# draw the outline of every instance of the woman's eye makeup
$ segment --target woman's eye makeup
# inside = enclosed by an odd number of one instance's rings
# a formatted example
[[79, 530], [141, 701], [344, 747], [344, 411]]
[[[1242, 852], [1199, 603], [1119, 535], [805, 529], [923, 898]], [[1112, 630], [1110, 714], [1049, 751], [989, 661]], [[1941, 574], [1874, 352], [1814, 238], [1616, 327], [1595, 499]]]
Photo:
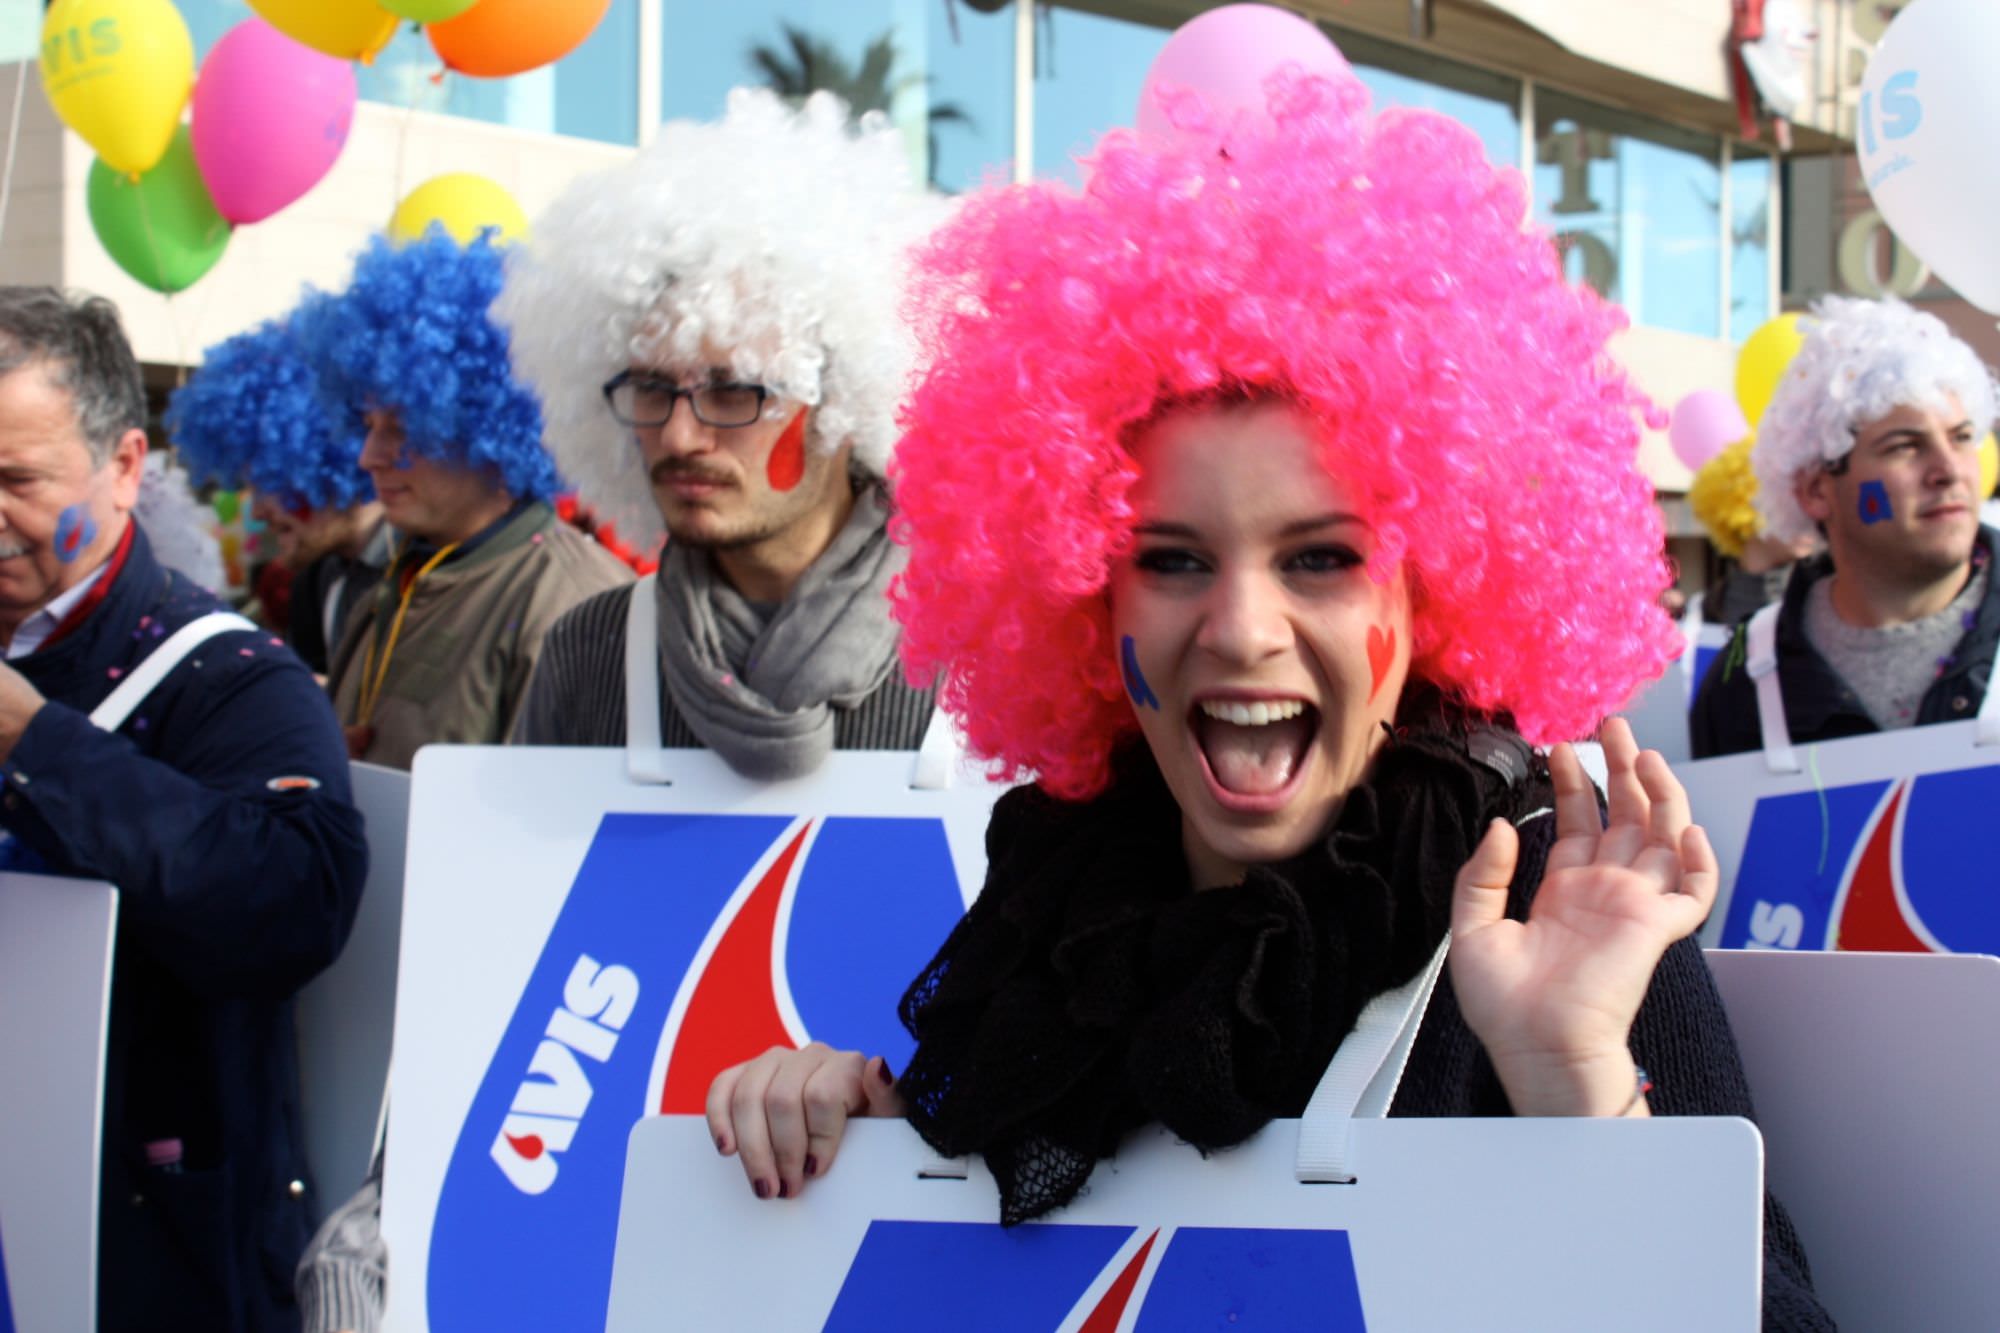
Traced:
[[1195, 553], [1185, 548], [1173, 547], [1151, 547], [1140, 550], [1134, 558], [1135, 566], [1142, 571], [1155, 574], [1177, 574], [1202, 572], [1208, 567]]
[[1337, 573], [1353, 568], [1363, 563], [1363, 557], [1352, 547], [1336, 544], [1319, 544], [1302, 549], [1288, 558], [1287, 565], [1294, 571], [1309, 574]]

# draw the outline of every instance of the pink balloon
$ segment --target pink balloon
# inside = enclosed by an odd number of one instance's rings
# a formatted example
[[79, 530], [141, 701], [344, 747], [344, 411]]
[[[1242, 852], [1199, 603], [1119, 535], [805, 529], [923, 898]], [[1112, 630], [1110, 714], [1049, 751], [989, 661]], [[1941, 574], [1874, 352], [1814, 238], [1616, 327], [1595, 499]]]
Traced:
[[290, 204], [314, 186], [338, 159], [351, 127], [357, 96], [357, 82], [350, 64], [288, 38], [257, 17], [234, 26], [211, 50], [202, 65], [192, 96], [192, 145], [198, 168], [220, 213], [234, 224], [256, 223]]
[[1142, 138], [1167, 144], [1207, 129], [1207, 137], [1224, 133], [1245, 118], [1262, 123], [1266, 113], [1265, 79], [1284, 64], [1297, 64], [1307, 73], [1341, 81], [1354, 78], [1347, 61], [1315, 24], [1287, 11], [1260, 4], [1232, 4], [1204, 12], [1175, 30], [1155, 59], [1142, 86], [1136, 124]]
[[1674, 406], [1669, 427], [1669, 441], [1675, 453], [1688, 468], [1696, 471], [1726, 448], [1751, 434], [1751, 428], [1734, 394], [1719, 390], [1701, 389], [1686, 395]]

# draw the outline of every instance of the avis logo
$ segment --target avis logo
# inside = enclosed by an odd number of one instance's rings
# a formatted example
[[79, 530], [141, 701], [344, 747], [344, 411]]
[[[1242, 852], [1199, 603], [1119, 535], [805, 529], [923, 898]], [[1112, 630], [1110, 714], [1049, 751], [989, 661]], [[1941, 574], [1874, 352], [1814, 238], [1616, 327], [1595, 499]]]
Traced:
[[715, 1071], [776, 1045], [812, 1040], [881, 1052], [900, 1068], [913, 1044], [896, 1019], [896, 1001], [958, 919], [964, 900], [944, 824], [936, 818], [616, 813], [603, 817], [468, 1109], [436, 1199], [426, 1271], [426, 1314], [430, 1332], [601, 1326], [608, 1299], [628, 1133], [639, 1117], [661, 1109], [700, 1111]]
[[1723, 947], [1883, 951], [2000, 952], [2000, 904], [1989, 891], [1991, 854], [1983, 832], [2000, 797], [2000, 765], [1763, 798], [1755, 809], [1721, 940]]
[[553, 1012], [513, 1098], [509, 1112], [491, 1146], [491, 1156], [515, 1187], [527, 1194], [542, 1194], [554, 1182], [558, 1169], [555, 1154], [568, 1150], [592, 1097], [592, 1084], [578, 1056], [603, 1064], [611, 1058], [618, 1038], [639, 999], [639, 979], [623, 966], [602, 966], [587, 954], [578, 957], [563, 987], [563, 1005]]
[[997, 1225], [880, 1220], [870, 1223], [823, 1327], [824, 1333], [869, 1333], [886, 1328], [949, 1328], [955, 1333], [1116, 1333], [1157, 1333], [1198, 1328], [1245, 1330], [1326, 1330], [1330, 1333], [1366, 1333], [1348, 1233], [1337, 1230], [1029, 1224], [1009, 1229]]

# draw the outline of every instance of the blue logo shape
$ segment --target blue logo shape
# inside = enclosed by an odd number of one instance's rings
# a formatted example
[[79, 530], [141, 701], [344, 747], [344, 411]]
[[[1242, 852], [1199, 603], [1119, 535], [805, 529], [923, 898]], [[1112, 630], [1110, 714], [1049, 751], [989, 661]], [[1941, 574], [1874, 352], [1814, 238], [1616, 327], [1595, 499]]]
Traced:
[[1883, 482], [1877, 480], [1862, 482], [1859, 495], [1859, 513], [1865, 526], [1891, 519], [1893, 515], [1891, 504]]
[[58, 560], [63, 563], [71, 563], [80, 557], [97, 538], [98, 528], [87, 506], [80, 503], [65, 508], [59, 515], [54, 540], [54, 547]]
[[[714, 1056], [740, 1037], [731, 1004], [702, 1006], [710, 982], [761, 985], [765, 1011], [781, 1015], [778, 1040], [809, 1038], [906, 1062], [913, 1045], [896, 1020], [895, 1003], [961, 915], [963, 898], [940, 819], [836, 817], [806, 823], [780, 816], [606, 814], [459, 1132], [436, 1208], [428, 1267], [428, 1318], [433, 1333], [491, 1329], [601, 1327], [607, 1307], [628, 1132], [641, 1116], [657, 1110], [656, 1073], [664, 1059], [669, 1087], [682, 1052]], [[670, 1019], [679, 1021], [670, 1051], [662, 1051]], [[783, 939], [782, 977], [775, 976], [774, 947]], [[683, 991], [694, 997], [682, 1014], [672, 1012]]]
[[1144, 677], [1137, 659], [1135, 642], [1132, 636], [1126, 635], [1121, 640], [1121, 666], [1126, 688], [1135, 705], [1159, 710], [1159, 702]]
[[7, 1284], [4, 1244], [0, 1242], [0, 1333], [15, 1333], [16, 1326], [12, 1312], [11, 1300]]
[[[1366, 1331], [1348, 1233], [1336, 1230], [1185, 1227], [1152, 1231], [1136, 1249], [1140, 1228], [1031, 1223], [1013, 1229], [987, 1224], [880, 1220], [870, 1223], [822, 1333], [869, 1333], [883, 1329], [939, 1328], [956, 1333], [1043, 1333], [1083, 1315], [1082, 1328], [1117, 1327], [1129, 1310], [1137, 1310], [1136, 1333], [1175, 1333], [1193, 1329]], [[1146, 1273], [1149, 1253], [1162, 1238], [1166, 1241], [1156, 1267]]]

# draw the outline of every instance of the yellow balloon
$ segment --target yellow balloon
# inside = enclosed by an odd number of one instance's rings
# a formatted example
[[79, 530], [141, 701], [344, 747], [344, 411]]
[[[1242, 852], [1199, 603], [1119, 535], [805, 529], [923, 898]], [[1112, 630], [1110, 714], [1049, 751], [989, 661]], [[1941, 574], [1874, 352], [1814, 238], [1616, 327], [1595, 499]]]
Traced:
[[394, 35], [398, 18], [371, 0], [251, 0], [251, 7], [272, 26], [298, 42], [335, 57], [369, 63]]
[[396, 208], [387, 229], [392, 240], [403, 244], [420, 238], [431, 223], [439, 223], [458, 244], [469, 244], [484, 228], [498, 228], [497, 241], [509, 242], [526, 234], [528, 218], [504, 188], [484, 177], [468, 173], [453, 173], [433, 178], [411, 191]]
[[1769, 320], [1751, 334], [1740, 351], [1735, 372], [1735, 392], [1747, 420], [1755, 427], [1768, 406], [1784, 372], [1803, 344], [1804, 336], [1799, 327], [1799, 316], [1793, 312]]
[[133, 177], [156, 166], [170, 145], [191, 91], [195, 67], [193, 42], [185, 22], [170, 0], [58, 0], [45, 15], [38, 63], [45, 92], [60, 119], [83, 138], [107, 165]]
[[1980, 470], [1979, 497], [1982, 501], [1993, 496], [1996, 485], [2000, 480], [2000, 442], [1996, 442], [1995, 436], [1989, 433], [1979, 444], [1979, 464]]

